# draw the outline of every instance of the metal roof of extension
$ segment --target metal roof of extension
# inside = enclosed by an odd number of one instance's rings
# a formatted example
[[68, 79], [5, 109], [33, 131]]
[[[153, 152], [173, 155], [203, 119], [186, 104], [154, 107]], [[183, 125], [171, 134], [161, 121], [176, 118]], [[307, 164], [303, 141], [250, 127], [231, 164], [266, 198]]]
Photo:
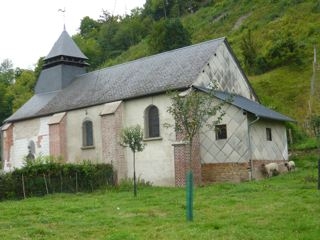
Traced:
[[[214, 93], [215, 97], [216, 97], [224, 101], [232, 99], [231, 100], [231, 104], [237, 107], [253, 114], [261, 118], [270, 119], [280, 121], [291, 122], [295, 122], [295, 120], [282, 114], [268, 108], [256, 102], [239, 95], [235, 95], [228, 93], [219, 91], [215, 91]], [[195, 88], [208, 93], [210, 92], [210, 90], [205, 88], [197, 87], [195, 85]]]
[[70, 36], [69, 35], [65, 29], [61, 34], [57, 41], [55, 43], [48, 55], [46, 56], [45, 60], [59, 56], [66, 56], [78, 58], [83, 59], [88, 59], [81, 51]]

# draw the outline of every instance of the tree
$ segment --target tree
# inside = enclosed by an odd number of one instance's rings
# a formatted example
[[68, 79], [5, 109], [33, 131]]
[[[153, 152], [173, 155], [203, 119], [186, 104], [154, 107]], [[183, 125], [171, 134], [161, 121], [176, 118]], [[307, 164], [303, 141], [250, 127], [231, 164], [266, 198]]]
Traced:
[[171, 50], [190, 45], [191, 43], [191, 38], [189, 33], [183, 26], [179, 18], [175, 18], [173, 19], [169, 19], [161, 20], [155, 23], [153, 29], [150, 34], [148, 43], [150, 48], [151, 52], [158, 53]]
[[135, 126], [125, 128], [122, 130], [121, 139], [121, 145], [129, 147], [133, 153], [133, 171], [134, 191], [134, 195], [136, 198], [137, 192], [136, 174], [135, 169], [135, 153], [143, 151], [145, 145], [143, 142], [143, 132], [139, 124]]
[[0, 66], [0, 82], [5, 83], [3, 84], [9, 85], [13, 83], [14, 82], [15, 74], [15, 70], [14, 72], [12, 61], [8, 59], [4, 59]]
[[15, 78], [15, 70], [13, 69], [13, 65], [11, 61], [12, 60], [6, 59], [1, 63], [0, 68], [0, 126], [4, 120], [11, 115], [12, 111], [12, 100], [8, 94], [9, 88], [14, 84]]
[[13, 111], [15, 111], [18, 109], [27, 101], [33, 96], [33, 93], [36, 82], [35, 75], [33, 71], [31, 70], [21, 70], [20, 74], [16, 77], [16, 79], [15, 83], [10, 85], [7, 90], [8, 98], [11, 102], [12, 106], [11, 106]]
[[[175, 121], [174, 129], [177, 133], [181, 133], [183, 137], [183, 140], [187, 141], [189, 146], [189, 160], [188, 165], [186, 190], [187, 194], [187, 220], [192, 221], [193, 219], [192, 207], [193, 203], [193, 184], [192, 161], [192, 146], [194, 138], [201, 130], [206, 125], [212, 128], [221, 121], [224, 114], [222, 107], [225, 102], [223, 101], [214, 105], [214, 92], [217, 88], [215, 84], [208, 90], [208, 93], [201, 91], [192, 87], [186, 91], [182, 93], [178, 91], [171, 93], [171, 97], [172, 103], [167, 110], [173, 117]], [[217, 120], [212, 120], [214, 116]]]

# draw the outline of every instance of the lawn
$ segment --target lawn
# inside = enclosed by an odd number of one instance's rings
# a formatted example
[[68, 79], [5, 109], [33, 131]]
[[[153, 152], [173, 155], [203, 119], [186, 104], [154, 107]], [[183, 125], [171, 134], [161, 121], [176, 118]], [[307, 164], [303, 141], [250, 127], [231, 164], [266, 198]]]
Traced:
[[320, 190], [317, 190], [317, 163], [315, 159], [304, 158], [296, 172], [288, 173], [265, 180], [248, 182], [238, 184], [224, 183], [195, 188], [194, 195], [194, 219], [191, 223], [186, 221], [185, 197], [185, 189], [181, 188], [147, 187], [139, 188], [137, 197], [133, 198], [133, 191], [106, 190], [88, 194], [58, 194], [16, 201], [8, 201], [0, 202], [0, 239], [94, 239], [159, 239], [251, 239], [255, 240], [260, 239], [266, 240], [271, 239], [320, 239]]

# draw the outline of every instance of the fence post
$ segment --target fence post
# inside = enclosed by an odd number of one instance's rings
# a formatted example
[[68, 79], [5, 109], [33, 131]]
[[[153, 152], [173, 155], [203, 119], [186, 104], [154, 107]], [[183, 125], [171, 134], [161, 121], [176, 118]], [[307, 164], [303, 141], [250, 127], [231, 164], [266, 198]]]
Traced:
[[318, 161], [318, 190], [320, 190], [320, 158]]
[[78, 191], [78, 181], [77, 170], [76, 172], [76, 177], [75, 175], [76, 180], [75, 178], [76, 182], [76, 194]]
[[60, 169], [60, 193], [62, 193], [63, 187], [63, 181], [62, 176], [62, 172]]
[[47, 194], [49, 194], [48, 187], [46, 179], [45, 173], [43, 173], [43, 176], [46, 189]]
[[24, 200], [26, 198], [25, 187], [24, 180], [24, 176], [22, 173], [22, 184], [23, 192]]

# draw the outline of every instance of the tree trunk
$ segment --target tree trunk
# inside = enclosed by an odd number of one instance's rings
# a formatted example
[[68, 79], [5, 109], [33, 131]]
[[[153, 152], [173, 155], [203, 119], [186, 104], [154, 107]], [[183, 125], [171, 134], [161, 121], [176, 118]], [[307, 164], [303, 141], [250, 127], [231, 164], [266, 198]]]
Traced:
[[137, 187], [136, 178], [135, 163], [135, 152], [133, 152], [133, 168], [134, 172], [133, 175], [134, 189], [134, 197], [136, 197], [137, 193]]

